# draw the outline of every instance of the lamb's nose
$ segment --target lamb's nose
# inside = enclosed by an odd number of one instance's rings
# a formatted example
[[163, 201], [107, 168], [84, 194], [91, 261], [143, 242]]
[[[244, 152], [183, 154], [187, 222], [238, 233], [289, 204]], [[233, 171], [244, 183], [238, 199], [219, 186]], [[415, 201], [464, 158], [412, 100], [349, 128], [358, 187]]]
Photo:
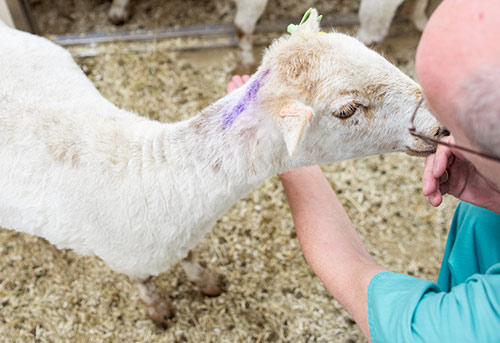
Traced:
[[442, 126], [438, 128], [434, 136], [437, 138], [440, 138], [445, 137], [450, 135], [450, 132], [446, 127]]

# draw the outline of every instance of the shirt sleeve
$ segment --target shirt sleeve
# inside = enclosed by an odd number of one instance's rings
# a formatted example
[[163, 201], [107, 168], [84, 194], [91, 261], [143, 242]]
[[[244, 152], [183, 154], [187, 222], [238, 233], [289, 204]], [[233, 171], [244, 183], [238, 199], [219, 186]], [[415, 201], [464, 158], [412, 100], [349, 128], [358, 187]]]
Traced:
[[370, 333], [373, 342], [402, 342], [406, 343], [417, 342], [500, 342], [500, 263], [490, 269], [487, 274], [475, 274], [468, 278], [465, 282], [455, 286], [448, 292], [442, 292], [435, 283], [402, 274], [387, 272], [379, 273], [372, 278], [368, 290], [368, 308]]

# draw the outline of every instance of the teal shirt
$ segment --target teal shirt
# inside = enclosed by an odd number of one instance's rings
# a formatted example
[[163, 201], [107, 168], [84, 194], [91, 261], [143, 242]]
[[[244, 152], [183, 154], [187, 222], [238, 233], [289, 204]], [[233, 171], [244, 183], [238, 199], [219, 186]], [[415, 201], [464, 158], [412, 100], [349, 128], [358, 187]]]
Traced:
[[500, 342], [500, 215], [484, 209], [462, 202], [457, 208], [451, 227], [437, 283], [397, 273], [381, 272], [373, 277], [368, 287], [368, 305], [370, 334], [373, 342], [395, 342], [400, 343], [423, 342], [465, 342]]

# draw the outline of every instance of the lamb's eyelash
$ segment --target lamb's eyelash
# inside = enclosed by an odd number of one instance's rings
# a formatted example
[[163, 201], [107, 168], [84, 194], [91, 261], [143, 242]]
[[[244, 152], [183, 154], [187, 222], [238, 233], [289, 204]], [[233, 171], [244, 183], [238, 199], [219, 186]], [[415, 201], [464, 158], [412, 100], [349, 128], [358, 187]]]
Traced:
[[332, 114], [336, 117], [340, 119], [346, 119], [353, 115], [356, 111], [361, 105], [357, 103], [349, 103], [349, 104], [342, 106], [338, 111], [334, 111]]

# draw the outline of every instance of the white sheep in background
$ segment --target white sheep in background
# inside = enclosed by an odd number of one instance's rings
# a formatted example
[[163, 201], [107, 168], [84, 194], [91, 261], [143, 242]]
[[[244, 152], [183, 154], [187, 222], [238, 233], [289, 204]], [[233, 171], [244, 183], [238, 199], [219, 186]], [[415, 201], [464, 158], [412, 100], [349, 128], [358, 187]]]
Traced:
[[[256, 63], [253, 54], [253, 36], [257, 22], [263, 13], [267, 4], [267, 0], [235, 0], [237, 8], [234, 22], [239, 41], [239, 62], [235, 70], [236, 74], [250, 74], [255, 71]], [[113, 0], [108, 12], [108, 16], [111, 22], [118, 25], [123, 23], [128, 20], [130, 13], [129, 9], [130, 5], [130, 0]]]
[[[397, 9], [405, 0], [361, 0], [359, 12], [358, 11], [360, 25], [357, 36], [361, 41], [367, 45], [380, 42], [387, 36], [391, 24]], [[418, 30], [423, 31], [428, 19], [426, 11], [428, 0], [415, 0], [415, 4], [411, 15], [411, 19]]]
[[[227, 95], [188, 120], [171, 124], [157, 122], [120, 109], [101, 96], [77, 65], [67, 51], [43, 38], [9, 28], [0, 23], [0, 227], [43, 237], [59, 248], [70, 248], [81, 255], [97, 255], [114, 270], [127, 275], [138, 284], [141, 298], [146, 305], [149, 316], [159, 325], [163, 325], [172, 312], [168, 303], [158, 295], [151, 277], [166, 271], [175, 263], [181, 262], [189, 278], [206, 293], [215, 295], [220, 292], [218, 275], [204, 269], [186, 256], [221, 216], [237, 201], [270, 176], [292, 168], [394, 151], [425, 155], [436, 149], [410, 136], [408, 129], [411, 114], [422, 95], [419, 86], [382, 57], [351, 37], [339, 33], [318, 34], [317, 11], [313, 11], [309, 19], [292, 35], [277, 40], [268, 50], [259, 69], [243, 87]], [[425, 108], [420, 108], [415, 124], [420, 132], [440, 136], [440, 126]]]
[[253, 53], [253, 37], [257, 22], [262, 15], [267, 5], [267, 0], [236, 0], [237, 9], [234, 21], [235, 28], [238, 36], [239, 42], [238, 48], [239, 50], [239, 61], [234, 73], [241, 75], [246, 74], [251, 74], [255, 71], [256, 63]]
[[[253, 46], [253, 36], [257, 22], [264, 11], [268, 0], [236, 0], [237, 10], [234, 23], [238, 34], [239, 42], [239, 63], [234, 72], [238, 74], [251, 74], [255, 67], [255, 59], [252, 52]], [[361, 0], [358, 14], [360, 23], [357, 38], [367, 45], [383, 41], [387, 35], [392, 21], [395, 15], [397, 8], [406, 0]], [[428, 19], [426, 12], [428, 0], [415, 0], [415, 4], [411, 15], [411, 19], [418, 30], [423, 31]], [[113, 4], [116, 2], [124, 2], [129, 0], [113, 0]]]
[[118, 25], [122, 24], [128, 20], [130, 15], [130, 11], [129, 10], [130, 4], [129, 0], [112, 0], [108, 13], [108, 17], [111, 22], [116, 25]]

